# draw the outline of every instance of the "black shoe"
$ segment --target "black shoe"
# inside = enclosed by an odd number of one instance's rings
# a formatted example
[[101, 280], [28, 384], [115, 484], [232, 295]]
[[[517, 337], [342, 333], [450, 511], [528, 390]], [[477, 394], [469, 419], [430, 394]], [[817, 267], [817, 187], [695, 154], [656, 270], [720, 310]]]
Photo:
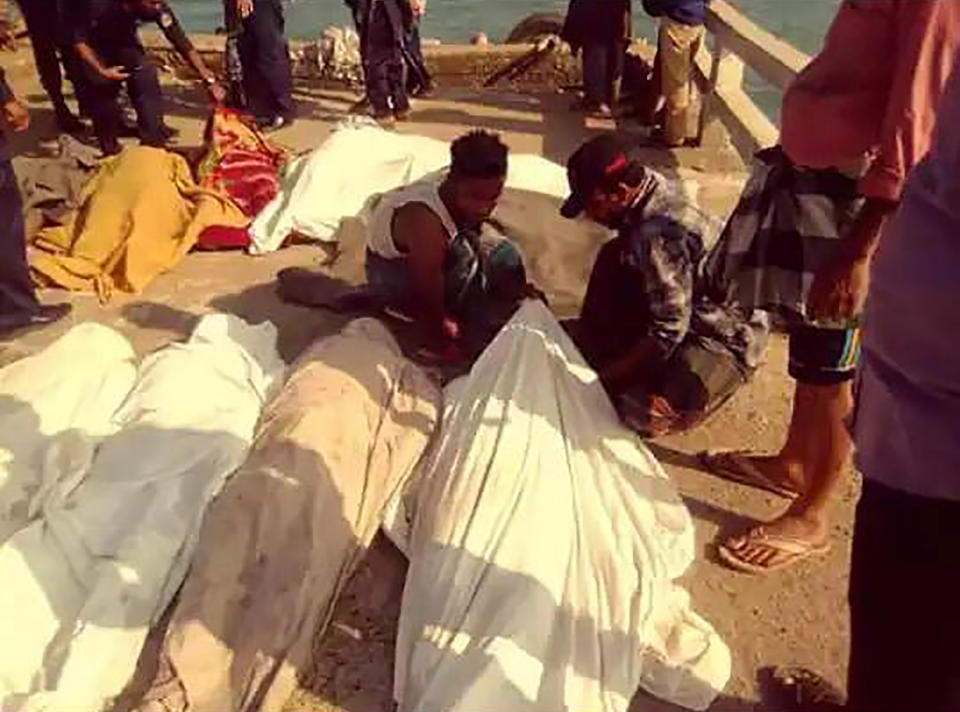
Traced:
[[365, 115], [369, 114], [371, 107], [368, 97], [366, 95], [351, 105], [348, 109], [348, 113]]
[[52, 305], [41, 305], [34, 311], [24, 314], [0, 317], [0, 334], [4, 334], [25, 329], [40, 328], [56, 322], [64, 318], [72, 312], [72, 305], [68, 303], [63, 303]]
[[430, 80], [425, 86], [421, 85], [417, 85], [408, 91], [409, 95], [416, 98], [427, 98], [432, 96], [436, 92], [437, 86], [436, 82]]
[[140, 133], [137, 122], [133, 119], [125, 114], [121, 116], [118, 127], [118, 136], [126, 138], [140, 138]]
[[122, 147], [117, 139], [113, 138], [114, 139], [101, 139], [99, 142], [100, 149], [104, 157], [109, 157], [117, 155], [122, 152]]
[[160, 131], [164, 141], [169, 141], [179, 136], [180, 131], [176, 129], [165, 124], [164, 123], [161, 127]]
[[388, 110], [384, 112], [372, 112], [371, 116], [381, 127], [386, 129], [395, 127], [397, 120], [393, 112]]
[[292, 125], [295, 120], [291, 117], [279, 115], [271, 117], [263, 117], [256, 120], [257, 126], [265, 132], [269, 133], [281, 130]]
[[845, 706], [842, 694], [820, 675], [804, 668], [775, 668], [770, 667], [761, 669], [758, 673], [758, 683], [763, 701], [772, 709], [784, 712], [843, 712]]
[[67, 109], [56, 112], [56, 123], [61, 132], [72, 135], [83, 135], [86, 131], [86, 125], [80, 119]]

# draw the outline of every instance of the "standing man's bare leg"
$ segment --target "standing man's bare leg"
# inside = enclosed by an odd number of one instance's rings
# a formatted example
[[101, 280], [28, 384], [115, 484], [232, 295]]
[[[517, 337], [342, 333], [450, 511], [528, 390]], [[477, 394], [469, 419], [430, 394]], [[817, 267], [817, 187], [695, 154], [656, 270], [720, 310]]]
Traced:
[[852, 447], [845, 421], [852, 408], [852, 388], [849, 382], [824, 386], [797, 383], [793, 420], [784, 450], [777, 456], [766, 458], [753, 458], [758, 466], [768, 466], [780, 461], [792, 464], [802, 475], [804, 485], [801, 496], [778, 518], [744, 534], [733, 537], [720, 545], [720, 554], [729, 564], [742, 570], [758, 573], [783, 567], [803, 558], [825, 552], [828, 546], [829, 524], [829, 505], [850, 459]]

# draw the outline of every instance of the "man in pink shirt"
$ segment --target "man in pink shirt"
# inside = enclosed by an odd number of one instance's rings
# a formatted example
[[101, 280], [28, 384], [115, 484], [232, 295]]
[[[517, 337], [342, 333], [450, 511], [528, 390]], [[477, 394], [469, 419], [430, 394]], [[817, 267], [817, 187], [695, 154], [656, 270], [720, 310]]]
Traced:
[[836, 237], [795, 251], [801, 264], [784, 267], [783, 261], [751, 266], [753, 280], [782, 280], [780, 287], [753, 290], [759, 301], [746, 307], [775, 310], [783, 305], [770, 298], [794, 290], [794, 318], [790, 323], [790, 375], [798, 382], [787, 441], [779, 453], [769, 457], [741, 452], [705, 456], [706, 465], [718, 475], [793, 498], [793, 503], [780, 518], [720, 543], [719, 554], [732, 567], [750, 573], [765, 573], [828, 550], [828, 506], [853, 449], [844, 423], [852, 408], [851, 384], [859, 356], [859, 319], [867, 289], [871, 262], [886, 218], [896, 209], [906, 176], [928, 151], [942, 93], [960, 52], [960, 3], [949, 0], [846, 0], [840, 7], [819, 55], [805, 68], [785, 94], [782, 109], [782, 151], [797, 183], [816, 176], [835, 183], [846, 179], [864, 198], [849, 222], [835, 222]]
[[856, 515], [849, 592], [851, 643], [847, 700], [837, 691], [828, 692], [824, 680], [810, 670], [786, 669], [771, 675], [769, 707], [784, 712], [956, 712], [960, 707], [960, 514], [960, 279], [960, 72], [955, 69], [944, 96], [933, 148], [909, 176], [898, 212], [885, 229], [882, 244], [872, 268], [870, 291], [864, 315], [863, 358], [857, 381], [852, 431], [864, 484]]

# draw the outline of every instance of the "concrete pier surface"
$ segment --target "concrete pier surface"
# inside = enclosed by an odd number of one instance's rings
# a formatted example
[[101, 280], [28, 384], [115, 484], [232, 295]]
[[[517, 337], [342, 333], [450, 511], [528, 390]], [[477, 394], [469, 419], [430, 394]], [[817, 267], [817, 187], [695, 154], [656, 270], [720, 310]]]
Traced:
[[[848, 645], [846, 594], [853, 506], [860, 484], [852, 472], [835, 506], [834, 546], [828, 556], [764, 577], [749, 577], [723, 568], [714, 552], [714, 538], [778, 514], [783, 500], [711, 477], [698, 469], [696, 454], [706, 448], [776, 448], [781, 444], [790, 410], [793, 383], [786, 378], [785, 341], [775, 336], [766, 367], [714, 419], [691, 433], [654, 442], [652, 449], [678, 484], [696, 521], [699, 558], [684, 580], [698, 611], [714, 624], [732, 649], [735, 672], [717, 711], [759, 710], [756, 670], [766, 665], [802, 665], [814, 668], [843, 689]], [[119, 295], [105, 307], [92, 295], [45, 293], [48, 300], [70, 299], [76, 310], [68, 322], [0, 343], [0, 365], [43, 348], [75, 323], [91, 320], [110, 325], [129, 337], [140, 355], [187, 334], [198, 315], [215, 310], [231, 312], [252, 321], [271, 320], [280, 328], [283, 354], [289, 360], [318, 335], [338, 329], [343, 319], [321, 311], [286, 305], [275, 295], [274, 276], [284, 266], [317, 266], [324, 255], [317, 247], [300, 245], [258, 258], [238, 252], [194, 253], [138, 295]], [[375, 712], [392, 709], [393, 647], [404, 571], [404, 559], [379, 538], [338, 604], [331, 627], [317, 644], [313, 668], [302, 672], [300, 689], [289, 703], [289, 710]], [[572, 97], [553, 91], [537, 93], [523, 88], [488, 93], [463, 85], [439, 90], [433, 99], [416, 101], [412, 120], [395, 130], [449, 140], [476, 126], [498, 131], [514, 152], [538, 153], [560, 163], [587, 137], [601, 131], [620, 130], [630, 137], [640, 130], [632, 124], [588, 120], [568, 110]], [[720, 125], [709, 125], [702, 148], [644, 152], [644, 159], [664, 172], [683, 179], [708, 211], [723, 220], [734, 206], [747, 172]], [[300, 120], [275, 138], [298, 151], [315, 147], [325, 138], [357, 97], [350, 90], [316, 86], [304, 78], [295, 87]], [[19, 155], [38, 154], [56, 134], [52, 113], [35, 78], [27, 50], [0, 55], [15, 90], [33, 112], [31, 131], [12, 142]], [[202, 91], [195, 84], [165, 75], [169, 123], [181, 131], [176, 146], [187, 149], [199, 147], [207, 108]], [[329, 271], [331, 276], [354, 284], [362, 278], [360, 247], [352, 245]], [[671, 708], [638, 694], [635, 710], [663, 710]]]

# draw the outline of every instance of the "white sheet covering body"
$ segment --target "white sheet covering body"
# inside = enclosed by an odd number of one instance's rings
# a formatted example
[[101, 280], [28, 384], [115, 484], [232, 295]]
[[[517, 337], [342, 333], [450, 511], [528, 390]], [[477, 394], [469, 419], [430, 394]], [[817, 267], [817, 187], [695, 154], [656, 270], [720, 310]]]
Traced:
[[622, 425], [599, 382], [549, 311], [540, 302], [527, 302], [482, 356], [468, 377], [446, 388], [444, 421], [434, 449], [420, 476], [409, 551], [410, 561], [398, 634], [394, 692], [402, 712], [497, 710], [501, 712], [624, 711], [639, 685], [663, 699], [694, 709], [705, 709], [727, 682], [730, 672], [730, 652], [709, 624], [690, 610], [688, 594], [674, 583], [695, 558], [692, 520], [669, 479], [644, 445]]
[[116, 428], [112, 416], [131, 390], [136, 377], [135, 355], [128, 341], [112, 329], [95, 323], [87, 323], [75, 327], [40, 353], [13, 363], [0, 370], [0, 545], [25, 525], [35, 513], [30, 510], [42, 501], [45, 489], [41, 480], [44, 458], [75, 441], [98, 440]]
[[296, 686], [298, 675], [309, 670], [313, 648], [330, 616], [339, 593], [376, 532], [385, 503], [408, 478], [422, 454], [439, 418], [439, 389], [404, 355], [386, 327], [373, 319], [359, 319], [339, 333], [315, 343], [300, 357], [282, 390], [265, 409], [250, 456], [209, 509], [204, 521], [194, 561], [174, 608], [155, 672], [151, 671], [139, 710], [154, 712], [202, 712], [281, 710]]
[[[342, 218], [358, 215], [370, 197], [420, 179], [429, 173], [443, 169], [449, 162], [449, 144], [432, 138], [399, 134], [365, 124], [343, 124], [318, 148], [292, 161], [285, 171], [278, 196], [266, 206], [251, 225], [251, 254], [263, 254], [277, 250], [291, 233], [322, 241], [332, 241]], [[568, 191], [566, 173], [562, 167], [540, 156], [528, 154], [510, 155], [507, 187], [564, 197]]]
[[[98, 710], [121, 691], [131, 675], [150, 624], [166, 606], [185, 574], [202, 514], [211, 498], [245, 458], [266, 393], [282, 370], [273, 325], [251, 326], [234, 317], [216, 314], [202, 319], [187, 343], [171, 345], [144, 360], [132, 391], [112, 417], [115, 433], [100, 441], [73, 438], [68, 447], [55, 449], [53, 440], [44, 461], [43, 479], [50, 483], [31, 520], [0, 546], [0, 707], [5, 710]], [[95, 368], [100, 355], [81, 342], [69, 357]], [[45, 377], [24, 368], [22, 378]]]

